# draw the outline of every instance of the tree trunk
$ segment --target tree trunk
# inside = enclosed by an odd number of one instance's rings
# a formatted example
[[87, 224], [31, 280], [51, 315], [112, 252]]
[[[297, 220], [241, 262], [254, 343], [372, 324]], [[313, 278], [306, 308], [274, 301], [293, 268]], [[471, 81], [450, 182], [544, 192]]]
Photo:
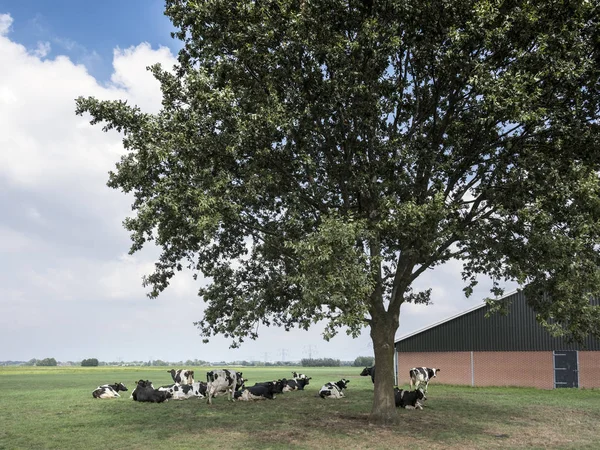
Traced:
[[373, 343], [375, 359], [375, 373], [374, 396], [372, 410], [369, 419], [371, 423], [382, 425], [392, 425], [398, 422], [398, 416], [395, 405], [394, 396], [394, 341], [395, 333], [398, 327], [399, 319], [398, 315], [394, 315], [386, 312], [384, 317], [373, 318], [371, 322], [371, 328], [370, 332]]

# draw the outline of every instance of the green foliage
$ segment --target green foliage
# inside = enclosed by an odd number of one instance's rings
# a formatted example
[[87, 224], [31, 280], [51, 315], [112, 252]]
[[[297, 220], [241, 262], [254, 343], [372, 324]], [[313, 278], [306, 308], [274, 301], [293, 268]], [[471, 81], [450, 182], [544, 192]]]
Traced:
[[[590, 0], [539, 2], [499, 2], [491, 0], [396, 0], [387, 2], [270, 0], [210, 1], [166, 0], [166, 10], [182, 43], [174, 71], [150, 67], [163, 90], [162, 110], [153, 116], [121, 101], [77, 98], [77, 114], [90, 113], [92, 122], [123, 133], [126, 152], [109, 178], [108, 186], [133, 194], [133, 216], [124, 221], [132, 240], [132, 254], [151, 241], [163, 250], [153, 273], [144, 278], [151, 297], [157, 296], [184, 267], [210, 281], [198, 293], [208, 305], [197, 325], [205, 338], [221, 333], [236, 344], [257, 336], [259, 325], [305, 328], [324, 319], [326, 339], [342, 328], [352, 335], [370, 325], [378, 364], [391, 365], [393, 339], [402, 302], [430, 303], [430, 291], [413, 291], [412, 284], [425, 271], [454, 258], [462, 261], [466, 295], [470, 294], [480, 273], [496, 279], [493, 294], [501, 293], [500, 280], [512, 280], [528, 286], [527, 297], [551, 331], [579, 339], [589, 333], [600, 335], [600, 309], [589, 304], [589, 296], [600, 297], [600, 82], [600, 9]], [[385, 386], [381, 392], [391, 392], [391, 377]]]
[[99, 363], [98, 359], [94, 358], [89, 358], [91, 359], [85, 359], [81, 361], [81, 366], [84, 367], [96, 367], [100, 364]]
[[35, 365], [40, 366], [57, 366], [57, 361], [53, 358], [44, 358], [44, 359], [36, 361]]
[[337, 367], [341, 366], [340, 360], [331, 358], [303, 358], [301, 361], [301, 367]]
[[368, 356], [358, 356], [354, 361], [352, 365], [355, 367], [371, 367], [374, 365], [374, 361], [375, 361], [374, 357]]

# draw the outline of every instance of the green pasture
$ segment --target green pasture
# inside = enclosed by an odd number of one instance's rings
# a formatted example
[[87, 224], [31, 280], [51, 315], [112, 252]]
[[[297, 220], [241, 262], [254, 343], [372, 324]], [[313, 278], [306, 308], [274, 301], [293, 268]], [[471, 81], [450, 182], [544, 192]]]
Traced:
[[[560, 390], [548, 391], [520, 388], [478, 388], [447, 386], [432, 382], [424, 411], [399, 410], [400, 424], [394, 427], [369, 426], [368, 417], [372, 402], [372, 385], [370, 377], [359, 377], [361, 368], [346, 367], [326, 368], [295, 368], [313, 378], [306, 390], [278, 395], [275, 400], [229, 403], [224, 396], [216, 398], [212, 406], [197, 398], [160, 404], [140, 403], [130, 400], [129, 394], [137, 379], [149, 379], [157, 386], [171, 383], [167, 368], [129, 367], [65, 368], [57, 367], [0, 367], [0, 449], [184, 449], [224, 448], [233, 449], [260, 448], [286, 449], [293, 448], [335, 449], [381, 448], [474, 449], [503, 448], [600, 448], [600, 390]], [[291, 376], [293, 368], [287, 367], [239, 368], [250, 383]], [[324, 382], [337, 380], [343, 377], [351, 380], [346, 399], [325, 401], [315, 395]], [[122, 382], [131, 390], [118, 399], [104, 400], [93, 399], [91, 393], [98, 384]], [[195, 367], [196, 379], [204, 379], [207, 368]]]

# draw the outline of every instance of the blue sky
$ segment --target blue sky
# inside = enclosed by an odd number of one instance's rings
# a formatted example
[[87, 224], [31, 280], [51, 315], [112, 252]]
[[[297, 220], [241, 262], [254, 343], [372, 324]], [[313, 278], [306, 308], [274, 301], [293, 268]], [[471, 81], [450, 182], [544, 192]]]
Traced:
[[[260, 338], [232, 351], [224, 338], [215, 338], [205, 345], [192, 324], [202, 316], [203, 304], [196, 294], [200, 284], [183, 272], [158, 299], [148, 300], [140, 278], [152, 271], [158, 249], [150, 248], [129, 256], [130, 240], [121, 223], [131, 211], [131, 197], [106, 187], [107, 175], [124, 152], [118, 133], [103, 133], [100, 126], [91, 126], [88, 118], [75, 116], [74, 99], [80, 95], [108, 99], [124, 99], [150, 113], [159, 111], [161, 96], [158, 84], [144, 68], [159, 61], [165, 68], [174, 66], [179, 43], [170, 38], [171, 24], [163, 14], [161, 1], [139, 0], [91, 2], [70, 0], [0, 1], [0, 185], [0, 361], [53, 357], [61, 361], [95, 358], [106, 361], [160, 359], [170, 361], [201, 359], [210, 361], [265, 360], [298, 360], [309, 355], [350, 360], [373, 353], [368, 330], [355, 340], [341, 333], [329, 342], [322, 340], [323, 324], [317, 324], [307, 331], [260, 327]], [[432, 306], [405, 304], [401, 310], [399, 337], [478, 305], [489, 294], [490, 280], [483, 278], [471, 298], [463, 296], [459, 261], [453, 261], [423, 274], [413, 286], [417, 289], [432, 288]]]
[[49, 55], [66, 54], [72, 61], [85, 65], [89, 72], [100, 81], [108, 80], [112, 72], [113, 51], [116, 47], [125, 48], [138, 45], [142, 41], [148, 42], [153, 48], [165, 45], [175, 54], [179, 47], [179, 42], [171, 38], [172, 24], [164, 14], [164, 0], [111, 0], [97, 1], [75, 0], [0, 0], [0, 13], [10, 13], [14, 21], [11, 38], [29, 48], [35, 47], [38, 42], [49, 42], [53, 48]]

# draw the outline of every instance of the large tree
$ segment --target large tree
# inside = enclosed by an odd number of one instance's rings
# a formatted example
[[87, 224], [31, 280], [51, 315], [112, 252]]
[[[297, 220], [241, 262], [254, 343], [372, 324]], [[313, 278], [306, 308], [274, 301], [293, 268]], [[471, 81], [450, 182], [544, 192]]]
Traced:
[[237, 344], [257, 336], [258, 324], [307, 328], [317, 321], [327, 320], [326, 339], [343, 326], [354, 336], [369, 326], [377, 364], [372, 420], [383, 424], [395, 421], [392, 377], [394, 341], [403, 302], [428, 303], [430, 291], [418, 292], [411, 286], [424, 271], [455, 258], [463, 261], [464, 290], [469, 295], [480, 273], [494, 277], [496, 294], [503, 279], [528, 285], [527, 299], [553, 331], [577, 338], [600, 330], [600, 312], [589, 301], [600, 293], [600, 203], [599, 78], [600, 56], [599, 9], [596, 1], [582, 0], [225, 0], [166, 0], [166, 12], [178, 31], [172, 35], [183, 42], [175, 69], [151, 68], [163, 91], [162, 110], [153, 116], [121, 101], [78, 98], [77, 114], [90, 113], [93, 121], [122, 132], [127, 153], [110, 175], [108, 186], [134, 194], [133, 215], [124, 222], [132, 237], [132, 254], [152, 240], [163, 250], [153, 273], [144, 280], [153, 297], [165, 289], [176, 272], [186, 268], [211, 280], [199, 293], [208, 306], [197, 324], [205, 338], [220, 332]]

